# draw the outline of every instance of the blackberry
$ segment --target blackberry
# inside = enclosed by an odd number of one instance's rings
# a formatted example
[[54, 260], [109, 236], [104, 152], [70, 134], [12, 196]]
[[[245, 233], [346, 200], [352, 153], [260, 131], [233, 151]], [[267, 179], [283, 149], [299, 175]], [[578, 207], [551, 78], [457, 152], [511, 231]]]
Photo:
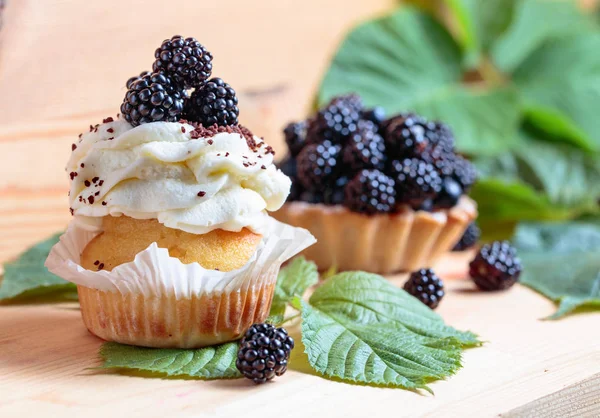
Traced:
[[288, 156], [288, 157], [283, 160], [277, 164], [277, 166], [284, 174], [293, 179], [297, 178], [297, 166], [296, 161], [295, 159]]
[[432, 269], [421, 269], [416, 271], [412, 272], [404, 286], [404, 290], [432, 309], [435, 309], [443, 298], [445, 294], [443, 281], [436, 275]]
[[439, 193], [442, 187], [442, 180], [438, 173], [432, 165], [424, 160], [413, 158], [408, 158], [401, 161], [397, 160], [392, 161], [388, 171], [391, 176], [395, 181], [396, 185], [397, 201], [408, 204], [415, 209], [419, 208], [421, 204], [428, 199], [433, 198]]
[[385, 138], [386, 146], [389, 151], [390, 155], [396, 158], [409, 157], [417, 157], [433, 143], [431, 137], [435, 128], [435, 124], [417, 115], [411, 114], [401, 114], [392, 118], [385, 122]]
[[440, 191], [435, 198], [433, 202], [434, 207], [440, 209], [447, 209], [455, 206], [458, 202], [463, 192], [463, 189], [457, 181], [450, 177], [444, 177], [442, 180], [442, 186]]
[[142, 71], [138, 76], [134, 76], [128, 79], [126, 83], [126, 88], [130, 90], [131, 86], [134, 82], [139, 80], [145, 76], [149, 75], [152, 73], [149, 71]]
[[210, 77], [212, 70], [212, 56], [210, 52], [194, 38], [184, 38], [181, 36], [177, 35], [169, 39], [164, 40], [161, 46], [155, 50], [155, 56], [156, 60], [153, 64], [153, 71], [165, 71], [172, 76], [175, 81], [187, 88], [195, 87], [199, 87]]
[[293, 122], [288, 124], [283, 131], [288, 148], [292, 156], [297, 156], [302, 149], [305, 143], [306, 136], [306, 132], [308, 123], [307, 121], [301, 121], [299, 122]]
[[455, 143], [454, 135], [450, 127], [443, 123], [438, 121], [439, 122], [434, 122], [434, 131], [430, 137], [433, 141], [433, 143], [440, 147], [447, 153], [454, 153]]
[[319, 111], [315, 117], [308, 125], [306, 138], [306, 142], [310, 144], [316, 144], [327, 140], [338, 144], [342, 143], [352, 134], [357, 130], [358, 122], [360, 118], [360, 104], [358, 99], [353, 95], [348, 96], [342, 96], [334, 98], [329, 104]]
[[349, 178], [345, 176], [342, 176], [337, 178], [331, 186], [327, 187], [323, 193], [323, 203], [330, 205], [340, 205], [344, 203], [345, 195], [345, 188], [349, 181]]
[[276, 328], [272, 325], [264, 323], [252, 325], [241, 340], [236, 363], [237, 369], [247, 378], [253, 380], [256, 384], [264, 383], [272, 379], [276, 376], [281, 376], [286, 372], [289, 358], [291, 351], [294, 347], [294, 341], [288, 334], [284, 328]]
[[339, 161], [341, 146], [332, 144], [329, 140], [318, 144], [307, 145], [300, 153], [297, 158], [298, 179], [305, 188], [309, 190], [314, 190], [321, 189], [332, 182], [339, 169]]
[[509, 242], [505, 241], [495, 241], [482, 247], [475, 258], [470, 262], [469, 274], [479, 289], [486, 291], [492, 291], [508, 289], [518, 280], [522, 270], [520, 259], [517, 257], [515, 248], [511, 246]]
[[474, 222], [472, 222], [465, 231], [463, 235], [453, 248], [452, 251], [463, 251], [472, 247], [477, 243], [480, 237], [480, 230]]
[[389, 212], [395, 207], [395, 199], [394, 180], [378, 170], [362, 170], [349, 182], [345, 189], [345, 198], [344, 203], [346, 207], [355, 212], [368, 214], [383, 213]]
[[[379, 106], [375, 106], [377, 107], [361, 110], [360, 115], [361, 119], [366, 120], [373, 122], [378, 129], [380, 129], [385, 119], [385, 110]], [[379, 132], [381, 135], [382, 131], [380, 130]]]
[[456, 156], [453, 162], [452, 166], [453, 170], [452, 175], [455, 180], [459, 183], [465, 192], [468, 192], [476, 181], [477, 179], [477, 171], [475, 167], [471, 162], [464, 158], [460, 156]]
[[371, 121], [360, 121], [358, 125], [358, 130], [350, 136], [346, 145], [344, 146], [342, 158], [343, 162], [351, 172], [357, 172], [363, 169], [376, 169], [383, 170], [385, 162], [385, 144], [383, 139], [377, 132], [376, 126]]
[[235, 90], [228, 84], [219, 78], [213, 78], [200, 88], [197, 88], [192, 94], [185, 107], [185, 118], [191, 121], [199, 122], [205, 126], [210, 126], [216, 124], [220, 126], [235, 125], [238, 123], [239, 110], [237, 105], [238, 101]]
[[291, 179], [292, 183], [291, 187], [290, 192], [287, 199], [289, 201], [294, 201], [298, 200], [303, 190], [299, 183], [297, 179], [297, 169], [296, 160], [288, 156], [286, 159], [277, 164], [278, 168], [286, 175]]
[[146, 123], [161, 121], [173, 122], [179, 120], [183, 111], [185, 92], [178, 87], [165, 73], [159, 72], [143, 75], [137, 80], [131, 83], [120, 109], [125, 119], [134, 126]]
[[319, 204], [324, 203], [324, 197], [323, 193], [319, 191], [303, 190], [302, 190], [299, 195], [298, 199], [296, 200], [303, 202], [313, 204]]

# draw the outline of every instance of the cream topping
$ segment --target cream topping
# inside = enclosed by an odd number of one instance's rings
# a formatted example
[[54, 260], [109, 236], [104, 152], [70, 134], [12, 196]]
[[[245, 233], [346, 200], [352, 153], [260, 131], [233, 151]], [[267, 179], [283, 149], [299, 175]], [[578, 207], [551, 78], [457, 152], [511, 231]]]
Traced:
[[138, 219], [155, 218], [167, 227], [179, 229], [192, 233], [203, 234], [215, 229], [238, 231], [245, 227], [262, 234], [268, 216], [266, 212], [280, 209], [289, 193], [291, 182], [273, 163], [273, 154], [260, 138], [254, 136], [255, 146], [237, 132], [221, 132], [205, 138], [194, 134], [194, 126], [186, 123], [156, 122], [133, 127], [126, 121], [119, 119], [113, 121], [109, 120], [81, 136], [68, 162], [67, 170], [72, 180], [70, 192], [70, 206], [78, 224], [96, 228], [100, 223], [100, 217], [125, 215]]

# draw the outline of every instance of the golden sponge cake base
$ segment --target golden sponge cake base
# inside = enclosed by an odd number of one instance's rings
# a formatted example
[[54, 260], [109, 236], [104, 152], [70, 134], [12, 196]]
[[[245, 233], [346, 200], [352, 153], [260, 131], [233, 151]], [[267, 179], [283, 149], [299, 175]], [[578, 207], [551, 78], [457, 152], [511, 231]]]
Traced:
[[118, 265], [133, 261], [136, 255], [147, 248], [151, 243], [156, 242], [158, 247], [168, 249], [170, 256], [180, 259], [184, 264], [196, 262], [206, 269], [224, 271], [231, 271], [243, 267], [255, 252], [261, 240], [262, 236], [245, 229], [239, 232], [231, 232], [218, 229], [202, 235], [188, 233], [177, 229], [167, 228], [154, 219], [142, 220], [124, 216], [118, 217], [107, 216], [103, 218], [103, 232], [94, 238], [86, 247], [81, 258], [81, 265], [88, 270], [111, 270]]
[[[240, 289], [199, 294], [184, 298], [177, 298], [174, 292], [154, 296], [132, 293], [107, 292], [78, 285], [78, 291], [83, 321], [90, 332], [104, 340], [147, 347], [196, 348], [217, 344], [238, 339], [253, 323], [264, 322], [268, 315], [274, 291], [278, 269], [271, 269]], [[226, 272], [235, 270], [245, 265], [256, 251], [263, 237], [244, 228], [240, 233], [217, 230], [201, 235], [190, 234], [183, 231], [168, 228], [154, 220], [141, 220], [124, 217], [103, 217], [103, 232], [89, 242], [81, 255], [81, 266], [89, 270], [111, 270], [121, 264], [133, 261], [136, 255], [155, 241], [160, 248], [168, 248], [170, 257], [176, 257], [185, 264], [196, 262], [206, 269]]]

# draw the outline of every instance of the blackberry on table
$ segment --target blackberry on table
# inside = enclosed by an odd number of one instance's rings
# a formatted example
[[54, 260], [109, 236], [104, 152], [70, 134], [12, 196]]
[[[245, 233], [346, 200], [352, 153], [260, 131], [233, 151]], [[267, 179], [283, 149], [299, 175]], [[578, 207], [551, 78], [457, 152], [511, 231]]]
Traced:
[[176, 84], [163, 72], [157, 72], [145, 75], [131, 83], [120, 109], [123, 116], [126, 120], [134, 126], [146, 123], [159, 121], [174, 122], [179, 120], [182, 114], [184, 105], [185, 92]]
[[341, 145], [335, 145], [329, 141], [321, 142], [323, 143], [307, 145], [300, 153], [297, 157], [297, 175], [299, 180], [304, 187], [309, 190], [314, 190], [321, 189], [332, 182], [339, 170], [339, 161], [341, 149]]
[[182, 85], [187, 88], [195, 87], [199, 87], [210, 77], [212, 70], [212, 54], [201, 44], [194, 38], [184, 38], [181, 36], [177, 35], [169, 39], [164, 40], [162, 44], [155, 52], [155, 60], [153, 64], [153, 71], [158, 71], [163, 70], [173, 77], [174, 81]]
[[442, 186], [439, 192], [436, 196], [433, 202], [435, 208], [443, 209], [447, 209], [455, 206], [458, 202], [463, 192], [462, 188], [457, 181], [450, 177], [444, 177], [442, 180]]
[[348, 96], [342, 96], [334, 98], [330, 103], [319, 111], [315, 117], [308, 125], [306, 137], [307, 144], [316, 144], [328, 140], [334, 143], [341, 144], [353, 133], [357, 130], [358, 122], [360, 118], [360, 105], [353, 95]]
[[191, 121], [199, 122], [205, 126], [210, 126], [216, 124], [220, 126], [235, 125], [238, 123], [238, 119], [239, 111], [238, 106], [238, 101], [235, 90], [228, 84], [219, 78], [213, 78], [204, 85], [194, 91], [185, 106], [185, 118]]
[[463, 251], [467, 249], [471, 248], [476, 245], [480, 237], [481, 231], [473, 221], [468, 226], [463, 235], [453, 248], [452, 251]]
[[396, 185], [397, 201], [407, 203], [413, 208], [417, 208], [425, 201], [431, 198], [435, 198], [442, 188], [442, 180], [435, 168], [429, 163], [423, 160], [415, 158], [408, 158], [403, 160], [393, 160], [390, 165], [388, 173], [394, 180]]
[[478, 288], [485, 291], [494, 291], [507, 289], [514, 285], [518, 280], [522, 270], [522, 266], [520, 260], [517, 256], [515, 248], [511, 246], [508, 241], [495, 241], [482, 247], [476, 256], [471, 262], [469, 268], [469, 273], [472, 279]]
[[385, 144], [383, 139], [377, 132], [376, 126], [371, 121], [360, 121], [356, 132], [351, 135], [343, 149], [342, 161], [351, 172], [357, 172], [363, 169], [383, 169], [385, 164]]
[[395, 205], [395, 181], [379, 170], [362, 170], [348, 183], [345, 189], [345, 197], [344, 204], [351, 210], [360, 213], [370, 214], [391, 212]]
[[264, 383], [272, 379], [276, 376], [281, 376], [286, 372], [289, 358], [291, 352], [294, 347], [294, 341], [288, 334], [284, 328], [276, 328], [270, 324], [263, 323], [252, 325], [241, 340], [236, 363], [237, 369], [247, 378], [253, 380], [256, 384]]
[[421, 301], [423, 303], [433, 309], [437, 307], [445, 294], [443, 281], [436, 275], [432, 269], [422, 269], [412, 272], [404, 286], [404, 290]]
[[435, 129], [435, 124], [417, 115], [411, 114], [401, 114], [392, 118], [385, 122], [385, 132], [384, 136], [386, 146], [391, 156], [396, 158], [409, 157], [417, 157], [430, 145], [432, 133]]
[[299, 122], [292, 122], [287, 125], [284, 129], [284, 137], [291, 155], [296, 157], [305, 145], [306, 133], [308, 122], [306, 121], [301, 121]]

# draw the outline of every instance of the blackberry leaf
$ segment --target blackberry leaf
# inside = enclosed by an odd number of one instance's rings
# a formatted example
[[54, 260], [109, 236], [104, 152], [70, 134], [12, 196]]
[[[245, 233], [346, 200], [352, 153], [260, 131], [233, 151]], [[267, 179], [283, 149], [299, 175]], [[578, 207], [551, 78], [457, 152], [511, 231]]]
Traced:
[[444, 324], [443, 320], [427, 307], [404, 291], [397, 288], [378, 275], [361, 272], [351, 272], [335, 275], [314, 291], [308, 303], [297, 299], [294, 304], [302, 308], [302, 337], [311, 366], [318, 372], [328, 377], [336, 377], [348, 381], [431, 391], [426, 384], [430, 381], [447, 377], [460, 368], [462, 349], [480, 344], [476, 336], [469, 332], [461, 332]]

